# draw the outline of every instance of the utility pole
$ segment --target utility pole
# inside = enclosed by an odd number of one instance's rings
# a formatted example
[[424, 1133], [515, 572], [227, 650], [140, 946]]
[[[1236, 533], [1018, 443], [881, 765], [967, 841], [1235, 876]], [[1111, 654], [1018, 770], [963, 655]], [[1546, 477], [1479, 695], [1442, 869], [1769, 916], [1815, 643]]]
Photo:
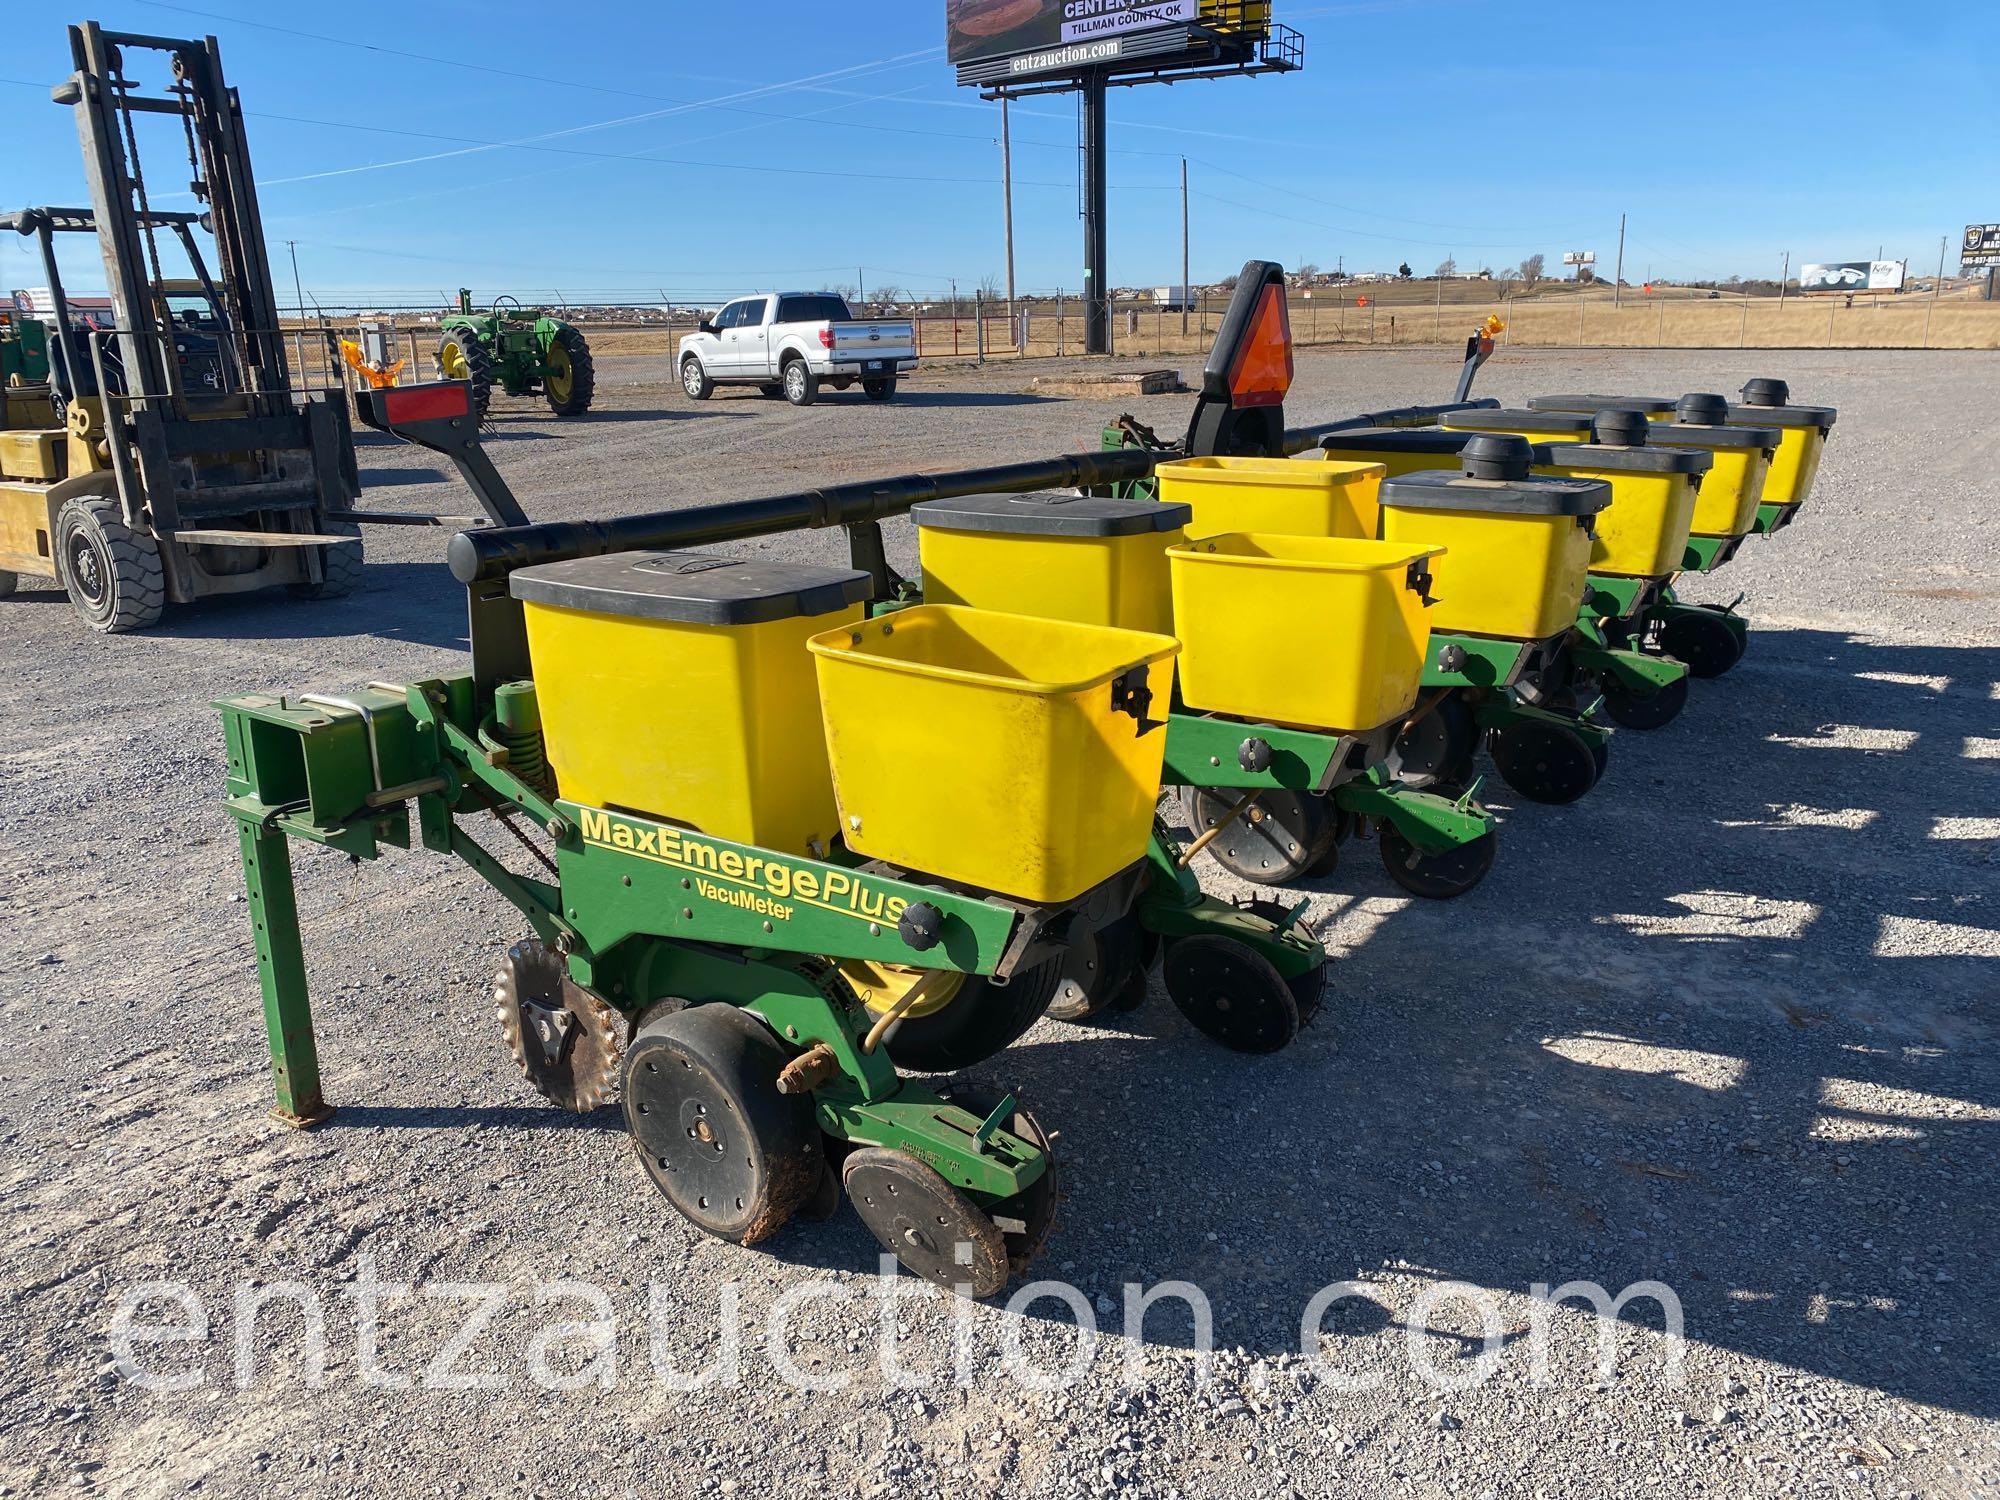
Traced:
[[1937, 300], [1940, 291], [1943, 278], [1947, 242], [1945, 237], [1940, 238], [1940, 251], [1937, 276], [1934, 280], [1933, 289], [1933, 303]]
[[866, 304], [865, 289], [865, 279], [862, 273], [864, 268], [857, 266], [857, 301], [862, 304]]
[[1621, 305], [1622, 291], [1622, 269], [1627, 217], [1625, 213], [1621, 213], [1617, 258], [1614, 273], [1614, 310]]
[[1785, 251], [1781, 271], [1779, 305], [1782, 309], [1786, 299], [1789, 277], [1789, 251]]
[[303, 316], [304, 302], [296, 258], [296, 240], [287, 240], [286, 243], [290, 252], [291, 264], [294, 271], [296, 304], [301, 316]]
[[1183, 156], [1181, 160], [1182, 254], [1181, 262], [1182, 282], [1178, 290], [1178, 299], [1181, 304], [1181, 332], [1184, 338], [1189, 333], [1189, 309], [1188, 304], [1191, 299], [1190, 274], [1188, 175], [1187, 159]]
[[1007, 299], [1010, 324], [1015, 315], [1016, 290], [1011, 180], [1011, 140], [1007, 96], [1001, 96], [1004, 221]]

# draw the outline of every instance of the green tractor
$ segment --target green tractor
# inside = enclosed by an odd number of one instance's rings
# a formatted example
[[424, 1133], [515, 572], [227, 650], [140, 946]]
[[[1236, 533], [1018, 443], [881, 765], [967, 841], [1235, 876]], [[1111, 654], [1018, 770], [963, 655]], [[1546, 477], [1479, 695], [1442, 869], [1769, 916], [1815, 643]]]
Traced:
[[542, 395], [556, 416], [578, 416], [588, 411], [594, 396], [594, 367], [587, 342], [579, 329], [539, 308], [531, 315], [511, 296], [500, 296], [484, 314], [473, 311], [470, 291], [460, 288], [457, 312], [441, 318], [441, 340], [434, 360], [439, 377], [469, 381], [479, 415], [484, 418], [496, 383], [510, 396]]

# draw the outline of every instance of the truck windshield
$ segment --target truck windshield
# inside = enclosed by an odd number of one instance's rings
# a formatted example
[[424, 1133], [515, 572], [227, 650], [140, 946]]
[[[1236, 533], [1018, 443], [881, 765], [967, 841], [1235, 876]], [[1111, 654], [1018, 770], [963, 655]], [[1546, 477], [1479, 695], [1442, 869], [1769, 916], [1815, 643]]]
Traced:
[[846, 321], [851, 319], [851, 314], [843, 298], [835, 293], [781, 296], [776, 321], [783, 323], [815, 321]]

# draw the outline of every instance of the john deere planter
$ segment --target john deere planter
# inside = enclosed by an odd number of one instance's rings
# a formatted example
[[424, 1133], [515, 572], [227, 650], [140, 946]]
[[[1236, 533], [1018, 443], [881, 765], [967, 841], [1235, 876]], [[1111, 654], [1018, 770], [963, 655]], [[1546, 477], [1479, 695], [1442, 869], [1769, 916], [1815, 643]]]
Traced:
[[474, 312], [469, 291], [460, 289], [458, 312], [444, 316], [434, 365], [442, 379], [469, 382], [479, 415], [486, 415], [495, 385], [510, 397], [541, 395], [557, 416], [576, 416], [588, 411], [594, 398], [594, 366], [586, 338], [578, 328], [540, 309], [528, 313], [513, 296], [500, 296], [485, 313]]

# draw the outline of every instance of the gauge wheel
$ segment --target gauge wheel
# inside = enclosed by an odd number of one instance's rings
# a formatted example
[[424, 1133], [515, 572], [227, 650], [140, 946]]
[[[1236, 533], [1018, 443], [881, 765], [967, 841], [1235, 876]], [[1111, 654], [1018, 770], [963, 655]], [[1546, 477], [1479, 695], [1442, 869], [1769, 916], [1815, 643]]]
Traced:
[[747, 1246], [769, 1237], [822, 1190], [826, 1161], [811, 1095], [779, 1093], [777, 1077], [790, 1056], [768, 1029], [750, 1013], [724, 1002], [663, 1011], [644, 1024], [626, 1049], [623, 1070], [623, 1110], [635, 1150], [651, 1181], [679, 1213], [706, 1233]]
[[[1281, 886], [1329, 868], [1336, 858], [1340, 827], [1330, 800], [1319, 793], [1266, 789], [1206, 846], [1204, 851], [1231, 873], [1249, 882]], [[1189, 788], [1184, 793], [1184, 809], [1189, 828], [1198, 837], [1219, 825], [1242, 795], [1229, 789]]]

